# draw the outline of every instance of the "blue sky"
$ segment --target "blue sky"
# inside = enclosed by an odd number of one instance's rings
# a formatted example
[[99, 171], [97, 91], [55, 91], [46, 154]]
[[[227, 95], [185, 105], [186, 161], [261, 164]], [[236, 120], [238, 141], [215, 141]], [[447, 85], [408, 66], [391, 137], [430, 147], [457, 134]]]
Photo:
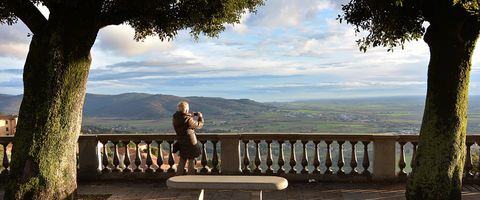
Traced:
[[[422, 40], [408, 43], [404, 50], [398, 49], [391, 53], [382, 48], [371, 49], [364, 53], [360, 52], [354, 40], [358, 39], [350, 25], [340, 23], [335, 19], [340, 12], [341, 1], [329, 0], [268, 0], [264, 6], [259, 8], [257, 14], [247, 14], [242, 17], [241, 23], [233, 26], [229, 25], [219, 38], [201, 37], [197, 42], [192, 39], [187, 30], [181, 31], [173, 41], [163, 42], [153, 36], [142, 42], [134, 42], [133, 37], [133, 30], [125, 25], [107, 27], [101, 30], [92, 51], [93, 60], [86, 92], [101, 94], [116, 94], [130, 92], [136, 92], [185, 96], [207, 96], [229, 98], [247, 98], [259, 101], [287, 101], [311, 99], [424, 95], [426, 91], [427, 67], [429, 54], [428, 47]], [[22, 79], [22, 70], [29, 44], [28, 30], [21, 22], [14, 26], [0, 26], [0, 94], [21, 94], [23, 90]], [[473, 61], [470, 89], [470, 94], [478, 94], [480, 79], [480, 57], [477, 49]], [[41, 8], [44, 14], [48, 13], [47, 8]]]

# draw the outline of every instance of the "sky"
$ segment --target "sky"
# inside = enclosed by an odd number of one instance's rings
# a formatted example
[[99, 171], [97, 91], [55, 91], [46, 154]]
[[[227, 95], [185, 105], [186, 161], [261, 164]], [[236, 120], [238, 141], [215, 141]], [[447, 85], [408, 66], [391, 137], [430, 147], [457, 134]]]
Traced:
[[[133, 38], [134, 31], [126, 25], [110, 26], [101, 29], [91, 53], [93, 58], [86, 92], [98, 94], [142, 93], [231, 98], [235, 99], [246, 98], [263, 102], [389, 96], [420, 96], [426, 93], [427, 68], [429, 56], [428, 45], [422, 40], [407, 43], [404, 49], [398, 48], [391, 52], [384, 48], [370, 48], [366, 53], [360, 52], [355, 40], [359, 39], [351, 25], [340, 23], [336, 18], [341, 12], [341, 0], [267, 0], [264, 6], [259, 7], [256, 14], [247, 13], [243, 15], [239, 24], [227, 26], [226, 30], [217, 38], [201, 37], [195, 41], [190, 35], [188, 30], [183, 30], [171, 41], [161, 41], [156, 37], [149, 37], [143, 42], [136, 42]], [[23, 94], [22, 72], [30, 41], [29, 30], [22, 22], [12, 26], [0, 26], [0, 94]], [[470, 94], [477, 95], [480, 84], [480, 55], [478, 47], [474, 54], [470, 85]], [[48, 16], [48, 9], [41, 7], [41, 12]]]

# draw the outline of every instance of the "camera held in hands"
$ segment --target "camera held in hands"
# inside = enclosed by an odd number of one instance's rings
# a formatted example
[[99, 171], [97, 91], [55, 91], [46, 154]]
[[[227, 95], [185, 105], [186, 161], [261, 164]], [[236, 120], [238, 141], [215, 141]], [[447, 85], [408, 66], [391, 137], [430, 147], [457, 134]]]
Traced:
[[200, 114], [197, 112], [193, 112], [192, 115], [194, 116], [198, 116]]

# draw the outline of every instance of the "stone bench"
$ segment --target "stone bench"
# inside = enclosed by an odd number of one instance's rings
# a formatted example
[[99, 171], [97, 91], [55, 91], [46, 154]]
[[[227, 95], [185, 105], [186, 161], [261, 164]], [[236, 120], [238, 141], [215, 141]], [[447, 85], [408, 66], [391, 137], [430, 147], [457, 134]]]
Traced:
[[169, 188], [180, 189], [201, 189], [198, 200], [203, 200], [204, 196], [204, 190], [238, 190], [259, 191], [258, 196], [260, 200], [262, 199], [262, 190], [282, 190], [288, 187], [288, 182], [285, 178], [272, 176], [222, 176], [200, 175], [188, 175], [186, 176], [175, 176], [168, 179], [166, 183]]

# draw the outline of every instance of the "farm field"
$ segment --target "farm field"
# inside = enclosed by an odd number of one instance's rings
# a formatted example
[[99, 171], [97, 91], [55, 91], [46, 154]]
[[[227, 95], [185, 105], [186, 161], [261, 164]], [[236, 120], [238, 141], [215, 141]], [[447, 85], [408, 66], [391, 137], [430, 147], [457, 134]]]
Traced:
[[[204, 128], [198, 132], [219, 133], [226, 133], [230, 132], [239, 133], [251, 132], [268, 133], [289, 133], [293, 132], [308, 133], [376, 133], [392, 132], [400, 134], [414, 134], [419, 132], [423, 111], [424, 97], [392, 97], [390, 98], [348, 99], [338, 100], [325, 100], [279, 103], [262, 103], [271, 107], [263, 112], [251, 111], [246, 107], [244, 112], [214, 114], [210, 116], [208, 112], [204, 112], [206, 122]], [[83, 124], [83, 132], [88, 133], [173, 133], [170, 116], [166, 115], [155, 119], [137, 119], [90, 117], [84, 117]], [[470, 99], [468, 133], [480, 133], [480, 98], [476, 96]], [[197, 110], [202, 111], [201, 106]]]

